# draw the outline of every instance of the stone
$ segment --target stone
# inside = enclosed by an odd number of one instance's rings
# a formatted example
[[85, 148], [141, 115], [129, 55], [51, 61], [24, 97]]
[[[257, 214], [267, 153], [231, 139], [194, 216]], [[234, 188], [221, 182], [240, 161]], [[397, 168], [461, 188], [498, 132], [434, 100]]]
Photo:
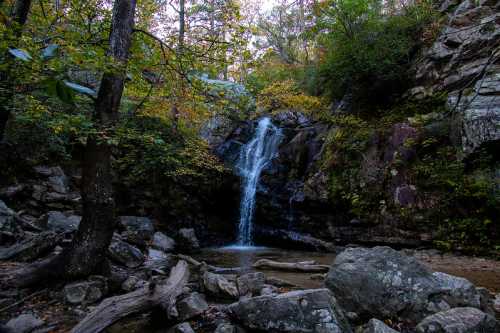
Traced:
[[168, 254], [162, 251], [149, 248], [147, 257], [144, 266], [150, 271], [163, 275], [167, 275], [172, 267], [176, 264], [177, 261], [172, 254]]
[[47, 229], [59, 232], [71, 233], [77, 230], [81, 221], [82, 217], [80, 216], [70, 214], [66, 214], [62, 212], [58, 211], [49, 211], [47, 214], [47, 221], [46, 223]]
[[474, 333], [489, 332], [493, 333], [498, 331], [500, 327], [494, 317], [483, 312], [475, 308], [467, 307], [455, 308], [445, 311], [437, 313], [427, 317], [418, 324], [416, 328], [416, 333]]
[[181, 323], [167, 330], [167, 333], [195, 333], [189, 323]]
[[215, 333], [245, 333], [245, 330], [238, 326], [236, 326], [230, 323], [222, 323], [218, 325], [214, 332]]
[[261, 296], [268, 295], [274, 295], [279, 294], [279, 289], [276, 287], [272, 285], [268, 285], [266, 284], [265, 286], [264, 284], [260, 290], [260, 294]]
[[130, 292], [146, 285], [148, 283], [144, 280], [143, 280], [136, 276], [132, 275], [133, 276], [129, 276], [121, 285], [121, 288], [125, 291]]
[[377, 319], [373, 318], [366, 324], [364, 328], [363, 333], [397, 333], [399, 332], [391, 328], [381, 321]]
[[204, 289], [213, 296], [220, 298], [239, 298], [239, 293], [236, 284], [230, 281], [220, 274], [215, 274], [207, 271], [203, 274], [202, 279]]
[[110, 258], [118, 263], [130, 268], [134, 268], [139, 267], [143, 263], [145, 259], [143, 253], [137, 248], [121, 240], [116, 237], [114, 237], [108, 249], [108, 254]]
[[203, 313], [208, 309], [208, 305], [203, 295], [195, 292], [189, 294], [176, 302], [176, 307], [179, 314], [178, 319], [182, 321], [191, 319]]
[[107, 292], [107, 285], [105, 277], [95, 276], [86, 281], [82, 281], [69, 284], [65, 286], [63, 290], [65, 299], [67, 302], [73, 305], [77, 305], [82, 304], [86, 305], [94, 303], [101, 299]]
[[8, 321], [6, 327], [12, 331], [10, 332], [17, 333], [29, 333], [45, 324], [44, 321], [32, 314], [21, 314], [21, 315]]
[[248, 273], [238, 277], [236, 281], [240, 296], [241, 295], [254, 295], [258, 294], [265, 284], [266, 278], [265, 274], [261, 272], [257, 272], [253, 273]]
[[175, 241], [171, 238], [161, 232], [155, 232], [153, 236], [151, 247], [155, 249], [160, 250], [164, 252], [171, 252], [174, 250], [175, 246]]
[[11, 235], [20, 231], [20, 229], [17, 225], [15, 221], [15, 212], [11, 209], [1, 200], [0, 201], [0, 233], [4, 233], [9, 234]]
[[413, 257], [407, 256], [388, 247], [376, 247], [371, 249], [363, 248], [348, 248], [337, 256], [325, 280], [326, 286], [331, 289], [344, 310], [358, 313], [361, 318], [389, 318], [396, 314], [406, 320], [417, 322], [431, 314], [449, 309], [456, 306], [479, 306], [479, 297], [472, 284], [466, 280], [441, 273], [433, 273]]
[[150, 219], [146, 217], [128, 216], [121, 216], [119, 219], [121, 225], [125, 230], [122, 234], [126, 240], [133, 244], [143, 246], [153, 238], [154, 232], [154, 227], [153, 223]]
[[274, 296], [262, 296], [246, 299], [230, 305], [228, 308], [229, 314], [233, 317], [246, 328], [253, 330], [269, 332], [314, 332], [351, 333], [352, 330], [343, 312], [339, 306], [335, 298], [328, 289], [316, 289], [314, 290], [307, 290], [295, 291]]
[[199, 250], [200, 249], [200, 245], [195, 233], [194, 229], [190, 228], [182, 228], [181, 230], [180, 228], [178, 235], [179, 241], [178, 243], [180, 248], [185, 251], [190, 252], [194, 252]]

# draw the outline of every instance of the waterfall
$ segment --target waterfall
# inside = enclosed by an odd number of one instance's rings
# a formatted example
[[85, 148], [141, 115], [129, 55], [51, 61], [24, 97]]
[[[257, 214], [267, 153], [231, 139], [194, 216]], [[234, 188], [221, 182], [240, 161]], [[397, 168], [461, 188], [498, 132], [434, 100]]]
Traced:
[[242, 194], [240, 206], [240, 214], [238, 244], [243, 246], [252, 245], [252, 223], [255, 204], [255, 198], [260, 176], [262, 171], [271, 161], [277, 154], [278, 147], [282, 138], [281, 130], [272, 124], [270, 118], [264, 117], [258, 122], [258, 126], [253, 138], [246, 144], [242, 147], [237, 165], [242, 178]]

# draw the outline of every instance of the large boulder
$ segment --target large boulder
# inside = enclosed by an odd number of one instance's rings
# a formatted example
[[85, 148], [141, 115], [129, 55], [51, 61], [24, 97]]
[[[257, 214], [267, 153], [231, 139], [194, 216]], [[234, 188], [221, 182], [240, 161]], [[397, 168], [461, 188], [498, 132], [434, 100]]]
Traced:
[[416, 328], [417, 333], [492, 333], [499, 332], [500, 328], [495, 318], [475, 308], [467, 307], [462, 308], [455, 308], [445, 311], [437, 313], [427, 317], [418, 324]]
[[229, 313], [245, 327], [254, 330], [269, 332], [315, 332], [348, 333], [352, 332], [351, 328], [336, 300], [329, 290], [325, 289], [317, 289], [313, 290], [304, 290], [291, 292], [274, 296], [261, 296], [242, 300], [229, 306]]
[[135, 268], [139, 266], [143, 263], [145, 259], [143, 253], [137, 248], [123, 241], [117, 237], [114, 237], [108, 249], [108, 253], [109, 257], [118, 263], [130, 268]]
[[417, 322], [428, 315], [458, 306], [465, 306], [480, 307], [480, 299], [474, 287], [466, 280], [443, 274], [434, 274], [413, 257], [406, 256], [388, 247], [376, 247], [372, 249], [362, 248], [350, 248], [338, 255], [325, 280], [326, 286], [331, 289], [341, 305], [347, 311], [356, 313], [366, 319], [374, 317], [383, 318], [398, 316], [402, 318]]
[[134, 244], [142, 246], [144, 245], [152, 239], [154, 234], [154, 227], [153, 223], [150, 219], [146, 217], [128, 216], [121, 216], [119, 220], [121, 225], [124, 229], [122, 236], [128, 241]]

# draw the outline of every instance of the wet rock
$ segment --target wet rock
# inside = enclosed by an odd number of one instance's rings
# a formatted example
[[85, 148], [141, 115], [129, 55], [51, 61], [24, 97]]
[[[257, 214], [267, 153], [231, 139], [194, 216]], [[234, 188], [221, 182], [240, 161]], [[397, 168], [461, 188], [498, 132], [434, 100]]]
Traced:
[[105, 277], [93, 276], [87, 281], [77, 282], [66, 285], [63, 290], [65, 299], [67, 302], [74, 305], [85, 304], [85, 305], [94, 303], [101, 299], [107, 292], [107, 285]]
[[196, 236], [194, 229], [190, 228], [183, 228], [179, 230], [178, 237], [178, 244], [181, 250], [188, 252], [195, 252], [199, 250], [200, 248], [199, 242]]
[[365, 326], [363, 332], [364, 333], [397, 333], [399, 332], [391, 328], [381, 321], [376, 319], [371, 319]]
[[232, 316], [240, 322], [243, 326], [252, 330], [257, 330], [269, 332], [337, 332], [348, 333], [352, 332], [351, 328], [337, 302], [329, 290], [324, 289], [296, 291], [274, 296], [261, 296], [240, 301], [229, 306], [228, 310]]
[[69, 213], [65, 213], [58, 211], [48, 211], [47, 216], [46, 227], [50, 230], [58, 232], [73, 232], [77, 230], [81, 221], [82, 217], [81, 216], [73, 215]]
[[416, 333], [461, 333], [498, 332], [499, 327], [497, 321], [491, 316], [475, 308], [466, 307], [462, 308], [455, 308], [445, 311], [437, 313], [427, 317], [418, 324], [416, 328]]
[[260, 272], [251, 273], [245, 274], [237, 278], [237, 285], [240, 295], [254, 295], [258, 294], [263, 287], [265, 283], [266, 277], [264, 273]]
[[188, 295], [177, 301], [176, 306], [179, 315], [178, 319], [182, 321], [191, 319], [203, 313], [208, 309], [208, 305], [203, 295], [197, 292], [193, 292]]
[[357, 312], [362, 318], [373, 317], [385, 318], [398, 314], [401, 318], [417, 322], [430, 314], [449, 309], [454, 306], [479, 306], [479, 300], [476, 291], [467, 280], [439, 273], [434, 274], [414, 258], [404, 255], [399, 252], [387, 247], [376, 247], [372, 249], [360, 248], [350, 248], [338, 255], [327, 276], [325, 283], [327, 287], [331, 289], [341, 305], [347, 311]]
[[120, 225], [126, 230], [121, 234], [125, 239], [131, 243], [142, 246], [144, 245], [152, 239], [154, 232], [154, 227], [153, 223], [150, 219], [145, 217], [129, 216], [120, 216]]
[[45, 324], [44, 322], [33, 314], [21, 314], [21, 315], [8, 321], [6, 327], [12, 331], [10, 332], [17, 333], [29, 333]]
[[181, 323], [167, 330], [167, 333], [195, 333], [189, 323]]
[[220, 298], [227, 298], [232, 299], [238, 298], [239, 294], [236, 284], [230, 281], [220, 274], [216, 274], [209, 272], [204, 272], [202, 279], [204, 289], [213, 296]]
[[135, 268], [141, 265], [145, 260], [144, 256], [141, 251], [137, 248], [121, 240], [116, 237], [114, 237], [108, 249], [108, 253], [109, 257], [118, 263], [130, 268]]
[[152, 248], [163, 251], [168, 253], [173, 251], [175, 247], [175, 241], [171, 238], [161, 232], [155, 232], [153, 236], [153, 240], [151, 246]]

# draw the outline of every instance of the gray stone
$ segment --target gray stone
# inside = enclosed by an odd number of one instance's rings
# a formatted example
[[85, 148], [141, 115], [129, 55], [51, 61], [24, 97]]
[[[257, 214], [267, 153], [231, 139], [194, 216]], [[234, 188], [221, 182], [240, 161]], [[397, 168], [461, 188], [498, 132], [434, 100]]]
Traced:
[[228, 309], [231, 315], [247, 329], [269, 332], [284, 332], [351, 333], [352, 330], [336, 300], [329, 290], [325, 289], [317, 289], [315, 290], [304, 290], [291, 292], [274, 296], [261, 296], [247, 299], [230, 305]]
[[134, 244], [139, 245], [144, 245], [152, 239], [154, 232], [154, 227], [153, 223], [150, 219], [146, 217], [128, 216], [120, 216], [120, 224], [125, 230], [122, 234], [126, 240]]
[[70, 214], [66, 214], [62, 212], [58, 211], [49, 211], [47, 214], [47, 220], [46, 224], [48, 229], [58, 232], [73, 232], [77, 230], [81, 221], [81, 216], [74, 215]]
[[175, 247], [175, 241], [171, 238], [161, 232], [155, 232], [153, 236], [153, 240], [151, 246], [152, 248], [163, 251], [168, 253], [173, 251]]
[[349, 248], [338, 255], [327, 276], [325, 282], [326, 286], [331, 289], [344, 310], [358, 313], [361, 317], [366, 319], [375, 317], [382, 318], [392, 317], [395, 313], [402, 318], [418, 322], [428, 315], [448, 309], [455, 306], [479, 306], [479, 299], [474, 287], [467, 280], [440, 273], [434, 274], [413, 257], [406, 256], [388, 247], [376, 247], [372, 249], [360, 248]]
[[179, 235], [178, 233], [179, 240], [178, 244], [181, 249], [188, 252], [198, 251], [200, 247], [199, 242], [196, 236], [194, 229], [190, 228], [183, 228], [179, 230]]
[[245, 330], [242, 328], [238, 326], [234, 325], [230, 323], [223, 323], [219, 324], [214, 332], [215, 333], [245, 333]]
[[170, 269], [175, 265], [177, 261], [172, 254], [167, 254], [163, 251], [152, 249], [148, 249], [148, 254], [146, 260], [144, 264], [147, 269], [154, 272], [165, 275], [169, 273]]
[[102, 298], [107, 292], [107, 285], [106, 281], [104, 277], [99, 277], [95, 276], [90, 278], [86, 281], [77, 282], [69, 284], [64, 287], [64, 292], [65, 300], [69, 303], [74, 305], [85, 304], [85, 305], [94, 303]]
[[108, 249], [108, 253], [109, 257], [118, 263], [130, 268], [135, 268], [141, 265], [145, 260], [144, 256], [141, 251], [137, 248], [121, 240], [116, 237], [114, 237]]
[[182, 323], [171, 328], [166, 332], [168, 333], [195, 333], [189, 323]]
[[184, 297], [176, 303], [176, 307], [179, 314], [178, 319], [182, 321], [191, 319], [203, 313], [208, 309], [208, 305], [203, 295], [197, 292], [193, 292]]
[[498, 332], [499, 327], [497, 321], [491, 316], [475, 308], [465, 307], [463, 308], [455, 308], [429, 316], [424, 319], [417, 325], [416, 330], [419, 333], [493, 333]]
[[3, 233], [13, 234], [19, 231], [20, 231], [15, 221], [15, 212], [11, 209], [1, 200], [0, 201], [0, 232]]
[[125, 291], [130, 292], [146, 285], [148, 283], [144, 280], [143, 280], [136, 276], [133, 275], [126, 278], [126, 280], [121, 284], [121, 288]]
[[279, 289], [276, 287], [272, 285], [263, 285], [263, 286], [260, 291], [260, 295], [262, 296], [267, 295], [274, 295], [279, 294]]
[[21, 315], [8, 321], [6, 327], [14, 333], [30, 333], [35, 329], [40, 327], [45, 324], [42, 320], [32, 314], [21, 314]]
[[397, 333], [399, 332], [391, 328], [381, 321], [376, 319], [371, 319], [365, 326], [363, 332], [364, 333]]
[[261, 272], [257, 272], [253, 273], [248, 273], [238, 277], [236, 281], [240, 296], [241, 295], [254, 295], [258, 294], [265, 284], [266, 278], [265, 274]]
[[206, 291], [212, 295], [219, 298], [225, 298], [234, 299], [238, 298], [239, 294], [236, 284], [230, 281], [220, 274], [216, 274], [209, 272], [205, 272], [202, 277], [203, 286]]

